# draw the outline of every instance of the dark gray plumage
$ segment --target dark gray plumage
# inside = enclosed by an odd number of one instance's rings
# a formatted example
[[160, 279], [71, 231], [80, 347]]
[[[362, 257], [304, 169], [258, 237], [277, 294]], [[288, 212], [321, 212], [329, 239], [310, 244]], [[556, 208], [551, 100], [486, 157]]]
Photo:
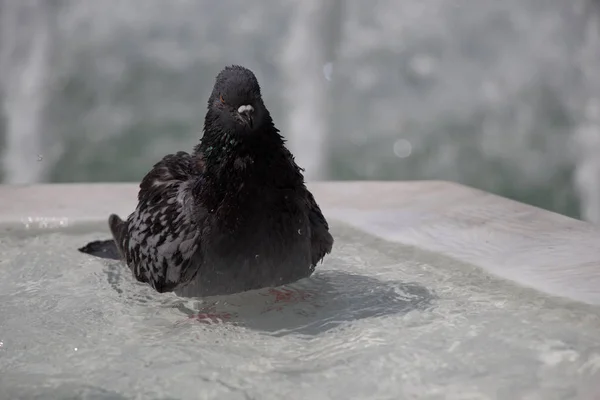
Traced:
[[311, 275], [319, 261], [332, 250], [333, 241], [328, 224], [313, 196], [306, 188], [301, 170], [294, 161], [262, 100], [259, 84], [252, 71], [240, 66], [230, 66], [220, 72], [209, 100], [202, 139], [191, 154], [183, 152], [165, 156], [143, 179], [140, 185], [137, 208], [125, 221], [113, 214], [108, 218], [113, 240], [91, 242], [79, 251], [106, 258], [123, 258], [137, 280], [148, 283], [159, 292], [184, 290], [189, 284], [199, 296], [226, 294], [290, 283]]

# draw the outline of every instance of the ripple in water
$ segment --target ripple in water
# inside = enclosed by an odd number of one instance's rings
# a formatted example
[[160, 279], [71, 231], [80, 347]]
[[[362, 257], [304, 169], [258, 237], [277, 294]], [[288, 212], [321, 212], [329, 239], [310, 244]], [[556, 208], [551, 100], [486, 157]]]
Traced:
[[94, 259], [75, 250], [82, 244], [107, 233], [76, 235], [55, 233], [26, 237], [1, 237], [0, 244], [0, 387], [14, 398], [66, 398], [119, 399], [123, 398], [178, 399], [213, 398], [256, 398], [307, 397], [354, 398], [390, 397], [451, 398], [469, 393], [475, 397], [520, 398], [533, 393], [541, 399], [563, 399], [586, 394], [600, 372], [599, 309], [550, 298], [496, 279], [471, 266], [405, 246], [391, 244], [332, 223], [336, 244], [335, 251], [312, 277], [285, 287], [200, 299], [163, 295], [132, 279], [130, 272], [119, 262]]

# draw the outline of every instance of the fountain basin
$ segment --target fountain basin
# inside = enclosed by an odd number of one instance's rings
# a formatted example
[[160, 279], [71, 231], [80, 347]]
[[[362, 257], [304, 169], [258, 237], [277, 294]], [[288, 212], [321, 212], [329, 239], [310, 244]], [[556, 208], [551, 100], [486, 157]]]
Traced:
[[125, 217], [135, 207], [137, 184], [96, 184], [0, 186], [0, 398], [180, 398], [332, 398], [437, 398], [552, 399], [590, 398], [600, 391], [597, 379], [600, 373], [600, 230], [596, 226], [453, 183], [436, 181], [416, 182], [333, 182], [309, 184], [329, 221], [337, 244], [313, 276], [286, 287], [204, 299], [179, 298], [173, 294], [159, 294], [134, 281], [122, 263], [92, 258], [75, 250], [90, 240], [109, 237], [106, 218], [113, 211]]

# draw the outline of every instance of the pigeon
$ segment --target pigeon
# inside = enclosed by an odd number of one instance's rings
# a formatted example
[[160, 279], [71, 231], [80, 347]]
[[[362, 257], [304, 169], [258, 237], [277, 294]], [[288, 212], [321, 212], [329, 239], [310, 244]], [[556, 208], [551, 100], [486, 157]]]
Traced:
[[98, 257], [124, 260], [138, 281], [149, 285], [160, 293], [170, 292], [181, 293], [192, 291], [196, 297], [223, 295], [289, 284], [312, 275], [316, 267], [332, 249], [334, 241], [328, 223], [314, 197], [305, 185], [303, 171], [296, 163], [262, 99], [260, 86], [253, 72], [243, 66], [233, 65], [224, 68], [217, 76], [208, 104], [202, 137], [191, 153], [182, 151], [165, 156], [145, 175], [139, 186], [137, 208], [124, 220], [113, 213], [107, 220], [113, 239], [94, 241], [77, 250]]

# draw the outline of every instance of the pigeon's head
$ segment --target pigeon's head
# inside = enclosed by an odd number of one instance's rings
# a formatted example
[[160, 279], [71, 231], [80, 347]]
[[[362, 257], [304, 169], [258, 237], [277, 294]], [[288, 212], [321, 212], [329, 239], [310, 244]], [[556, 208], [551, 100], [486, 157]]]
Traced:
[[214, 88], [208, 103], [208, 107], [212, 122], [217, 124], [226, 131], [241, 134], [251, 133], [259, 129], [268, 116], [268, 112], [265, 107], [261, 96], [260, 87], [256, 78], [252, 71], [241, 66], [233, 65], [225, 68], [218, 74]]

